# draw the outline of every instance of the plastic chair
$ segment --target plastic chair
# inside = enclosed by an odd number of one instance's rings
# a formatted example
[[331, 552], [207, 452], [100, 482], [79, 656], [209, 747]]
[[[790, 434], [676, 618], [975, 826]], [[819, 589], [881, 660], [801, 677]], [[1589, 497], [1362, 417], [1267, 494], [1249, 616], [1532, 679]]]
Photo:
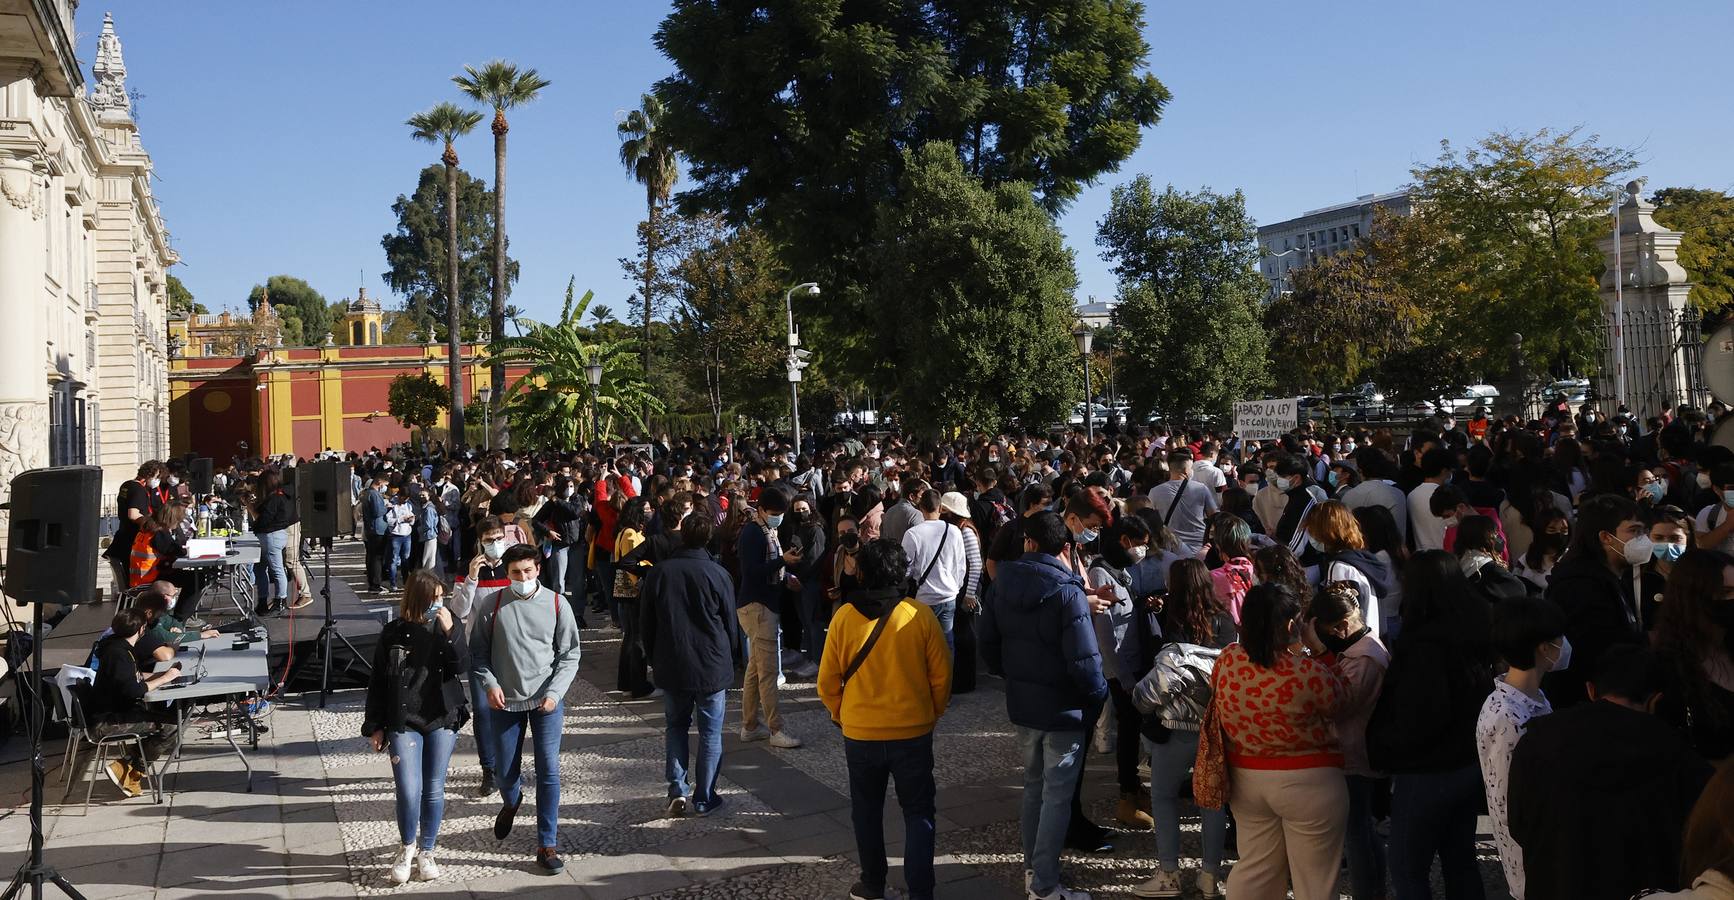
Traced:
[[63, 692], [57, 685], [48, 691], [52, 701], [52, 721], [65, 725], [69, 731], [63, 756], [63, 783], [70, 789], [72, 766], [76, 761], [79, 744], [88, 739], [84, 730], [74, 719]]
[[[136, 732], [121, 732], [96, 738], [84, 711], [82, 695], [89, 690], [89, 685], [77, 683], [72, 686], [72, 700], [70, 726], [76, 728], [84, 742], [89, 743], [95, 750], [94, 763], [95, 769], [86, 777], [87, 787], [84, 809], [86, 815], [94, 788], [96, 771], [110, 761], [109, 750], [116, 747], [125, 748], [129, 746], [135, 748], [139, 759], [144, 759], [143, 734]], [[147, 762], [144, 768], [145, 778], [151, 786], [154, 802], [162, 803], [160, 779]], [[71, 789], [70, 774], [67, 783], [67, 794]], [[112, 758], [116, 760], [123, 758], [118, 755]]]

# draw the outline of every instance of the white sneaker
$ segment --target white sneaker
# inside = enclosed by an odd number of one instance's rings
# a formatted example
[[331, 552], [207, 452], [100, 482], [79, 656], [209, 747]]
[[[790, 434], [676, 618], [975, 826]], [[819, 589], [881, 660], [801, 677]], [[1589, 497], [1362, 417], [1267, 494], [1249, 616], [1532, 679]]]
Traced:
[[439, 878], [440, 872], [438, 865], [435, 861], [433, 851], [429, 850], [419, 851], [416, 858], [417, 879], [421, 881], [431, 881]]
[[1027, 892], [1028, 900], [1090, 900], [1090, 896], [1087, 892], [1074, 890], [1059, 886], [1050, 893], [1045, 895], [1038, 895], [1031, 891]]
[[685, 817], [688, 813], [690, 809], [690, 802], [686, 796], [677, 796], [669, 800], [666, 810], [666, 814], [670, 817], [676, 818]]
[[395, 885], [400, 885], [409, 881], [411, 876], [412, 864], [415, 857], [415, 849], [414, 845], [402, 846], [400, 852], [393, 862], [389, 875], [391, 883]]
[[792, 749], [799, 748], [804, 744], [801, 740], [783, 731], [778, 731], [770, 736], [769, 741], [770, 746], [781, 749]]
[[754, 742], [767, 740], [772, 737], [770, 731], [764, 725], [750, 730], [743, 728], [739, 735], [742, 742]]
[[1218, 898], [1223, 896], [1221, 884], [1217, 876], [1210, 872], [1201, 870], [1198, 875], [1197, 884], [1200, 895], [1204, 898]]
[[785, 673], [779, 672], [777, 679], [777, 687], [781, 688], [787, 685], [787, 679]]
[[1172, 898], [1181, 896], [1182, 892], [1181, 880], [1178, 872], [1157, 869], [1151, 878], [1132, 888], [1132, 895], [1143, 898]]

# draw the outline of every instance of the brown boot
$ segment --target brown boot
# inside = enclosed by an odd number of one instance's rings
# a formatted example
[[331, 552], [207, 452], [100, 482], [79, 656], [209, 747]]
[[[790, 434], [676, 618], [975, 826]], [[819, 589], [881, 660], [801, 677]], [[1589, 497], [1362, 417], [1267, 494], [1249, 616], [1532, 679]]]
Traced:
[[1150, 789], [1146, 788], [1140, 791], [1134, 793], [1134, 800], [1138, 809], [1146, 814], [1151, 814], [1151, 794]]
[[1149, 813], [1138, 808], [1136, 794], [1122, 794], [1116, 810], [1116, 819], [1122, 824], [1130, 828], [1139, 829], [1148, 829], [1153, 827], [1153, 820]]

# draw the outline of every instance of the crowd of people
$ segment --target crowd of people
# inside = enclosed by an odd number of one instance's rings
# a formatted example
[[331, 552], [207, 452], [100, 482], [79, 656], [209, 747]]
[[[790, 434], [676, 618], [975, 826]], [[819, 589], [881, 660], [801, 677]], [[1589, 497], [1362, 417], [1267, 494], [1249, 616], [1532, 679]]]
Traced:
[[[1439, 416], [1410, 429], [1298, 427], [1277, 441], [1249, 442], [1203, 429], [1109, 428], [1102, 435], [812, 436], [799, 448], [777, 438], [696, 437], [568, 452], [350, 452], [370, 591], [398, 591], [400, 614], [379, 641], [363, 734], [393, 759], [402, 847], [390, 880], [438, 877], [433, 857], [454, 735], [468, 723], [477, 736], [485, 796], [500, 797], [495, 836], [508, 836], [523, 796], [519, 763], [527, 731], [536, 760], [537, 866], [558, 872], [560, 706], [578, 666], [578, 630], [606, 626], [619, 631], [618, 690], [666, 707], [668, 816], [716, 815], [726, 691], [741, 689], [740, 738], [794, 753], [803, 745], [778, 712], [787, 679], [811, 678], [844, 738], [861, 871], [850, 897], [873, 900], [887, 889], [882, 805], [893, 782], [905, 818], [904, 879], [913, 898], [934, 894], [933, 734], [953, 695], [974, 689], [981, 674], [1001, 680], [1024, 771], [1021, 848], [1029, 897], [1068, 900], [1088, 896], [1064, 885], [1063, 854], [1111, 851], [1117, 834], [1085, 816], [1087, 760], [1112, 758], [1119, 824], [1153, 833], [1158, 868], [1131, 890], [1139, 897], [1334, 898], [1341, 879], [1355, 900], [1432, 898], [1435, 859], [1446, 898], [1482, 898], [1476, 821], [1486, 814], [1512, 897], [1622, 900], [1648, 890], [1727, 899], [1734, 887], [1734, 452], [1707, 439], [1726, 409], [1681, 409], [1643, 421], [1555, 404], [1538, 419]], [[252, 461], [222, 475], [267, 526], [282, 483], [277, 461]], [[290, 535], [265, 544], [259, 601], [267, 609], [297, 597]], [[1202, 816], [1202, 867], [1181, 868], [1181, 816], [1189, 798]]]

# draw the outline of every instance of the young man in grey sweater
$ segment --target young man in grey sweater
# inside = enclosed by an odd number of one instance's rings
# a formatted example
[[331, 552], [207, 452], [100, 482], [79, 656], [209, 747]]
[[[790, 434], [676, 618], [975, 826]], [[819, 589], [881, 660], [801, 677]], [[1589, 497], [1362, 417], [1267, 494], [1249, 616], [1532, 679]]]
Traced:
[[560, 795], [559, 758], [563, 717], [562, 701], [577, 672], [581, 653], [576, 619], [562, 597], [540, 584], [540, 557], [535, 547], [522, 543], [507, 550], [502, 559], [510, 585], [496, 594], [493, 603], [478, 609], [470, 641], [472, 677], [481, 681], [490, 710], [483, 740], [493, 740], [496, 769], [503, 805], [495, 821], [495, 837], [504, 840], [509, 834], [522, 799], [521, 754], [526, 727], [532, 733], [537, 775], [537, 864], [544, 873], [553, 874], [564, 868], [558, 854], [557, 827]]

